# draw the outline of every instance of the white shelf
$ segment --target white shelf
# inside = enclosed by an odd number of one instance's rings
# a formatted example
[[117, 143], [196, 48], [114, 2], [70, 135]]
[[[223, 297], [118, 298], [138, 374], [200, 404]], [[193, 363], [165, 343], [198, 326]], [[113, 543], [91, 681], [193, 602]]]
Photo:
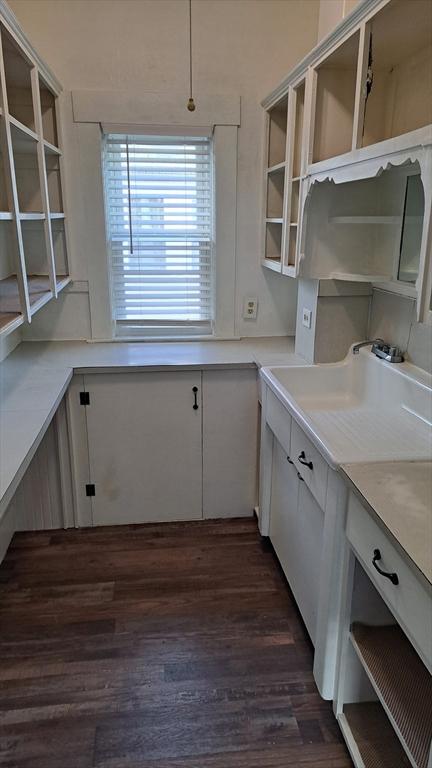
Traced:
[[282, 269], [281, 260], [279, 259], [275, 259], [273, 260], [271, 259], [266, 258], [262, 260], [262, 266], [263, 266], [276, 272], [280, 274]]
[[286, 168], [286, 162], [284, 161], [282, 162], [277, 164], [266, 169], [267, 174], [270, 174], [280, 172]]
[[44, 221], [46, 217], [44, 213], [38, 212], [20, 212], [19, 217], [21, 221]]
[[378, 702], [364, 702], [360, 703], [345, 704], [343, 714], [338, 716], [338, 722], [356, 768], [398, 768], [411, 768], [411, 764], [406, 756], [382, 707]]
[[292, 265], [287, 265], [289, 266], [284, 265], [282, 270], [282, 274], [289, 277], [294, 278], [296, 277], [296, 267]]
[[63, 155], [60, 149], [54, 145], [45, 140], [44, 141], [44, 147], [46, 154], [59, 156]]
[[354, 624], [350, 636], [351, 642], [366, 673], [400, 741], [412, 764], [421, 768], [427, 768], [430, 747], [432, 739], [432, 678], [410, 643], [398, 625], [378, 627]]
[[277, 224], [283, 224], [283, 218], [281, 217], [268, 217], [265, 219], [266, 223]]
[[69, 276], [57, 276], [56, 289], [57, 287], [57, 293], [59, 293], [68, 285], [72, 282], [71, 277]]
[[36, 152], [39, 139], [36, 133], [12, 116], [9, 116], [13, 147], [14, 151], [19, 154], [32, 154]]
[[50, 212], [50, 219], [53, 220], [64, 220], [65, 218], [65, 214], [60, 212]]
[[24, 320], [22, 314], [16, 313], [0, 312], [0, 337], [5, 336], [11, 333], [23, 324]]
[[357, 282], [369, 282], [373, 283], [380, 282], [387, 282], [392, 278], [388, 275], [370, 274], [351, 273], [347, 272], [332, 271], [329, 275], [329, 279], [346, 281]]
[[342, 225], [348, 225], [352, 224], [357, 225], [365, 224], [380, 225], [388, 225], [399, 224], [402, 218], [398, 216], [364, 216], [358, 215], [356, 216], [340, 216], [330, 217], [329, 221], [331, 224]]
[[13, 215], [11, 214], [13, 213], [0, 211], [0, 221], [9, 221], [13, 219]]

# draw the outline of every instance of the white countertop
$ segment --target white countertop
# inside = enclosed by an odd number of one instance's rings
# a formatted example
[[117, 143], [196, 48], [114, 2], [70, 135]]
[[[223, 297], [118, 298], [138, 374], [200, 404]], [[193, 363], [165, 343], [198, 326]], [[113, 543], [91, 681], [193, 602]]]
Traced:
[[98, 343], [76, 342], [24, 342], [5, 361], [6, 366], [20, 361], [41, 366], [49, 366], [73, 368], [74, 372], [97, 372], [104, 368], [105, 372], [127, 370], [131, 368], [147, 370], [180, 368], [241, 367], [279, 365], [305, 365], [305, 361], [294, 354], [294, 337], [273, 337], [269, 338], [252, 338], [235, 341], [177, 342], [106, 342]]
[[211, 368], [250, 367], [275, 364], [290, 365], [304, 364], [303, 360], [294, 354], [294, 340], [290, 336], [229, 341], [161, 343], [145, 343], [25, 342], [0, 364], [0, 518], [6, 508], [45, 433], [74, 373], [139, 371], [152, 370], [177, 370], [187, 368], [207, 369]]
[[396, 462], [344, 464], [341, 468], [368, 507], [375, 513], [427, 580], [432, 583], [432, 462], [418, 462], [403, 461]]

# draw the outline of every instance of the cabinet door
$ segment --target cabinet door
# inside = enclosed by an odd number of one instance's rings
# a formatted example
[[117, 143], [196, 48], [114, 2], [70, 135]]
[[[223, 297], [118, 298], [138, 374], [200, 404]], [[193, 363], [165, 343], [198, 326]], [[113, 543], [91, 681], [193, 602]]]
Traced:
[[[95, 495], [92, 500], [93, 523], [97, 525], [197, 519], [202, 517], [201, 372], [193, 371], [85, 375], [85, 386], [90, 395], [90, 405], [86, 406], [91, 483], [95, 483]], [[198, 409], [193, 409], [195, 385], [197, 390]]]
[[296, 598], [305, 623], [313, 643], [315, 643], [319, 595], [320, 591], [322, 550], [324, 525], [324, 513], [304, 481], [299, 481], [298, 507], [297, 518], [297, 537], [298, 547], [297, 554], [299, 565], [299, 575]]
[[287, 455], [280, 443], [274, 437], [270, 515], [270, 538], [291, 589], [296, 599], [299, 591], [300, 567], [300, 556], [298, 550], [298, 524], [297, 520], [299, 481], [295, 467], [289, 463]]
[[287, 456], [280, 444], [275, 440], [273, 455], [273, 465], [270, 522], [270, 538], [295, 598], [312, 641], [315, 644], [319, 592], [324, 518], [324, 514], [303, 480], [299, 480], [296, 468], [287, 461]]
[[258, 389], [256, 369], [234, 370], [203, 371], [203, 518], [238, 517], [252, 515], [257, 502], [257, 447], [259, 422], [258, 411]]

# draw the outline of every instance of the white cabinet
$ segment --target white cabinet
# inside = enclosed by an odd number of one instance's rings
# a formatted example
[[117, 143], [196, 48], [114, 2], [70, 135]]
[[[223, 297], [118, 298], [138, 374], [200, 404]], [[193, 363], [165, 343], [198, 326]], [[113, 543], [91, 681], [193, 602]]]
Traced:
[[[91, 483], [96, 487], [92, 501], [93, 524], [98, 525], [193, 519], [201, 518], [202, 475], [201, 470], [201, 372], [193, 372], [98, 374], [84, 376], [85, 387], [90, 397], [90, 404], [86, 406]], [[194, 409], [196, 393], [198, 408]]]
[[[109, 373], [97, 373], [80, 377], [89, 401], [85, 407], [79, 406], [80, 387], [74, 383], [70, 399], [73, 450], [79, 466], [74, 466], [79, 525], [124, 524], [252, 515], [256, 504], [258, 409], [257, 377], [255, 368], [239, 369]], [[94, 496], [86, 497], [86, 486], [94, 486]]]
[[273, 451], [272, 486], [270, 517], [270, 538], [293, 593], [312, 641], [315, 645], [320, 582], [324, 523], [324, 513], [317, 503], [289, 457], [275, 439]]
[[393, 538], [354, 494], [350, 494], [348, 510], [343, 577], [342, 618], [339, 641], [339, 678], [334, 706], [336, 715], [354, 763], [359, 768], [372, 765], [429, 768], [432, 764], [432, 668], [431, 645], [432, 598], [431, 586], [399, 547], [395, 547]]
[[215, 518], [250, 515], [257, 502], [257, 470], [258, 400], [257, 373], [255, 369], [203, 371], [202, 378], [203, 410], [203, 518]]
[[340, 617], [341, 571], [341, 553], [343, 549], [347, 496], [346, 488], [339, 474], [332, 470], [296, 420], [297, 413], [262, 379], [262, 404], [259, 523], [261, 535], [269, 537], [291, 588], [314, 646], [314, 677], [321, 695], [327, 699], [333, 699], [337, 664], [337, 640]]

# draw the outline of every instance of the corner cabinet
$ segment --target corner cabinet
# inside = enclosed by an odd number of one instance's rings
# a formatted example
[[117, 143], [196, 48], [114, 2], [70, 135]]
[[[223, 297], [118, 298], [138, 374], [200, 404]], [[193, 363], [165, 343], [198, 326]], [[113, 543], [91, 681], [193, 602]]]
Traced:
[[69, 278], [64, 200], [60, 118], [58, 103], [61, 86], [39, 58], [26, 39], [16, 19], [6, 4], [0, 0], [0, 336], [7, 335], [25, 322], [30, 323], [34, 314], [68, 284]]
[[255, 368], [228, 370], [187, 370], [88, 374], [74, 377], [69, 395], [69, 406], [73, 451], [77, 464], [74, 469], [78, 525], [104, 525], [191, 520], [252, 515], [256, 505], [258, 412], [257, 373]]
[[[325, 207], [336, 185], [369, 178], [375, 183], [374, 197], [378, 200], [382, 192], [377, 177], [387, 168], [419, 160], [419, 153], [431, 151], [432, 99], [432, 4], [426, 0], [364, 0], [285, 79], [262, 103], [266, 119], [264, 162], [262, 265], [283, 275], [354, 281], [387, 283], [388, 289], [418, 298], [418, 319], [430, 320], [431, 300], [429, 265], [431, 260], [430, 211], [430, 160], [422, 161], [417, 170], [424, 188], [424, 227], [420, 225], [421, 250], [417, 272], [413, 275], [410, 256], [399, 252], [405, 200], [402, 189], [400, 206], [391, 196], [384, 198], [384, 208], [397, 208], [396, 212], [380, 211], [378, 205], [364, 213], [365, 194], [351, 187], [344, 210], [345, 189], [340, 191], [340, 205]], [[318, 233], [324, 221], [328, 241], [318, 252], [307, 239], [311, 229]], [[311, 217], [311, 197], [324, 199], [315, 217]], [[380, 252], [380, 241], [385, 241], [385, 264], [372, 251]], [[338, 249], [339, 253], [329, 264], [329, 256]], [[355, 245], [354, 251], [343, 243], [347, 240]], [[405, 263], [400, 270], [398, 258]]]

